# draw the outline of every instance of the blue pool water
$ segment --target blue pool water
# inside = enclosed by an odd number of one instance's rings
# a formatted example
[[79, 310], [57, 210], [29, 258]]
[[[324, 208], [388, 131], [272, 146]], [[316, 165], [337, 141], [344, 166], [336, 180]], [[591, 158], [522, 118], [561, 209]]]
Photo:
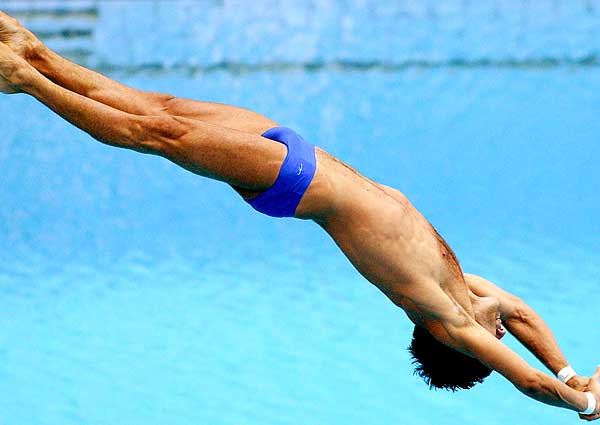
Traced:
[[[405, 315], [358, 274], [319, 227], [305, 221], [271, 219], [255, 213], [224, 185], [194, 176], [161, 159], [99, 145], [25, 96], [0, 97], [0, 424], [17, 424], [389, 424], [541, 423], [562, 424], [579, 420], [570, 412], [544, 406], [526, 398], [496, 374], [471, 391], [456, 393], [432, 392], [413, 375], [406, 349], [413, 329]], [[576, 60], [584, 47], [592, 52], [599, 47], [583, 43], [549, 43], [552, 61], [539, 61], [534, 48], [531, 61], [491, 61], [460, 62], [448, 60], [435, 52], [457, 52], [450, 34], [440, 48], [439, 35], [423, 33], [417, 25], [408, 32], [434, 61], [391, 66], [351, 65], [298, 66], [207, 67], [201, 62], [171, 70], [123, 69], [118, 53], [111, 76], [136, 87], [252, 108], [292, 128], [372, 178], [402, 190], [455, 248], [465, 270], [483, 275], [524, 298], [549, 322], [570, 362], [582, 373], [590, 373], [600, 360], [597, 306], [600, 278], [597, 166], [600, 156], [600, 75], [596, 64]], [[230, 6], [214, 2], [209, 11], [233, 30], [242, 18]], [[348, 2], [355, 6], [326, 13], [369, 23], [360, 13], [362, 2]], [[555, 13], [567, 22], [582, 14], [582, 22], [600, 22], [596, 15], [579, 11]], [[543, 367], [512, 338], [504, 341], [537, 367]], [[166, 14], [164, 3], [148, 1], [157, 7], [139, 12], [143, 17]], [[259, 38], [265, 58], [273, 38]], [[502, 43], [492, 44], [491, 52], [505, 53]], [[398, 39], [402, 30], [377, 36]], [[245, 62], [241, 52], [230, 63]], [[117, 5], [128, 11], [129, 2], [113, 2]], [[389, 16], [381, 6], [374, 15]], [[104, 14], [100, 21], [118, 25]], [[386, 50], [371, 53], [385, 59]], [[406, 49], [420, 61], [418, 50]], [[340, 58], [355, 52], [341, 49]]]

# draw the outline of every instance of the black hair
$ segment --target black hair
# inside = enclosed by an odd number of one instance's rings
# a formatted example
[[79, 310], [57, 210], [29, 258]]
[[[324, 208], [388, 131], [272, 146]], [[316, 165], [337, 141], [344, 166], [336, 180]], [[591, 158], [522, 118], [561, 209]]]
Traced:
[[466, 355], [447, 346], [438, 341], [422, 326], [415, 326], [412, 341], [408, 349], [413, 359], [412, 363], [415, 367], [414, 374], [420, 376], [431, 389], [446, 389], [454, 392], [459, 389], [469, 389], [481, 382], [493, 371], [476, 359]]

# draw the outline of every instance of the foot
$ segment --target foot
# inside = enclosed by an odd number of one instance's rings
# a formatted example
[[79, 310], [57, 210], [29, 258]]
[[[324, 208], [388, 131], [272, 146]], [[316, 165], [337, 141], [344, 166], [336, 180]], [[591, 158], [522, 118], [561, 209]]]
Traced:
[[19, 21], [1, 11], [0, 12], [0, 41], [10, 48], [15, 53], [22, 58], [29, 62], [31, 58], [33, 58], [37, 50], [43, 46], [43, 44], [38, 38], [19, 23]]

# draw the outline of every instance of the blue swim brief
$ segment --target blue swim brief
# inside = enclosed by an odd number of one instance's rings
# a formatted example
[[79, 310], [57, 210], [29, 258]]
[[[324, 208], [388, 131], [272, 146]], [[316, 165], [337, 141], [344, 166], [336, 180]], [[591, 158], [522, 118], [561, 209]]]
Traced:
[[264, 137], [282, 143], [287, 146], [287, 155], [284, 160], [275, 183], [269, 188], [255, 197], [246, 200], [253, 208], [260, 212], [273, 217], [293, 217], [296, 209], [302, 197], [313, 179], [316, 169], [315, 147], [294, 131], [285, 127], [273, 127], [261, 135]]

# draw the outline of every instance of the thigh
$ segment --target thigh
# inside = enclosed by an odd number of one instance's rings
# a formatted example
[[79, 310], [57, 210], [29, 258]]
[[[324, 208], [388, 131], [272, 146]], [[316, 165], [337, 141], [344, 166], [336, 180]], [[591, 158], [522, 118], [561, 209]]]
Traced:
[[216, 103], [198, 101], [182, 98], [172, 98], [166, 102], [166, 108], [169, 115], [179, 116], [231, 129], [253, 134], [262, 134], [269, 129], [277, 126], [277, 123], [262, 115], [247, 109], [229, 105]]
[[162, 144], [161, 155], [193, 173], [228, 183], [246, 194], [264, 190], [272, 186], [278, 176], [281, 165], [287, 154], [285, 145], [252, 133], [224, 127], [203, 121], [179, 117], [172, 117], [180, 123], [185, 130], [174, 139]]

